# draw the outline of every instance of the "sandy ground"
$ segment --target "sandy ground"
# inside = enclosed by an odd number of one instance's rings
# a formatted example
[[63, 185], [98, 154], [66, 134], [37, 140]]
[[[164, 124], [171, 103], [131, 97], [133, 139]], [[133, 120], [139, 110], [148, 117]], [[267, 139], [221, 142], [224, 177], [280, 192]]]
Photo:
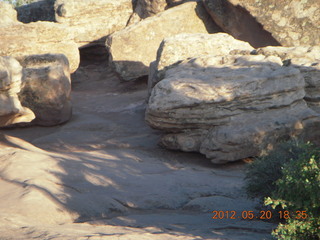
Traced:
[[[157, 142], [161, 133], [148, 127], [144, 121], [144, 113], [146, 105], [147, 85], [144, 79], [133, 83], [122, 82], [111, 72], [101, 70], [104, 66], [87, 65], [80, 68], [74, 76], [72, 97], [74, 106], [73, 119], [64, 125], [49, 128], [39, 127], [1, 130], [0, 143], [0, 240], [9, 239], [163, 239], [214, 239], [251, 240], [270, 239], [270, 232], [275, 225], [267, 221], [241, 219], [242, 211], [254, 211], [259, 216], [258, 203], [247, 199], [243, 188], [245, 163], [241, 162], [220, 166], [214, 165], [200, 154], [169, 151], [158, 147]], [[211, 219], [213, 210], [224, 211], [236, 211], [236, 219]]]

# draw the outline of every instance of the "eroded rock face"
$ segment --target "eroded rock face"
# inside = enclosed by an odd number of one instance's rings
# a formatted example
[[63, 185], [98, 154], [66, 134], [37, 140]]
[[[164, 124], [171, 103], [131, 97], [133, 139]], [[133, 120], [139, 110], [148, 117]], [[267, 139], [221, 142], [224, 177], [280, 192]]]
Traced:
[[146, 19], [136, 24], [130, 26], [109, 36], [106, 42], [110, 55], [110, 63], [124, 80], [131, 80], [148, 74], [149, 63], [156, 59], [156, 52], [162, 40], [167, 37], [173, 36], [180, 33], [201, 33], [216, 32], [218, 28], [214, 24], [206, 12], [202, 4], [195, 2], [189, 2], [167, 10], [161, 13]]
[[163, 79], [166, 70], [172, 66], [186, 59], [198, 57], [204, 55], [226, 55], [240, 53], [245, 53], [250, 54], [250, 52], [254, 50], [247, 42], [240, 41], [225, 33], [218, 33], [214, 34], [180, 34], [172, 37], [166, 38], [161, 43], [157, 53], [156, 61], [151, 64], [148, 82], [149, 93], [156, 83]]
[[18, 60], [24, 68], [23, 71], [23, 78], [25, 85], [19, 95], [20, 101], [34, 112], [37, 118], [33, 122], [33, 124], [45, 126], [51, 126], [63, 123], [69, 120], [72, 114], [72, 109], [70, 99], [71, 86], [69, 66], [68, 59], [63, 55], [44, 54], [46, 55], [32, 55]]
[[29, 109], [22, 106], [19, 99], [17, 94], [20, 92], [22, 85], [22, 68], [18, 61], [11, 57], [0, 57], [0, 127], [5, 127], [14, 124], [24, 122], [31, 122], [35, 117], [34, 113]]
[[[286, 0], [282, 1], [274, 0], [203, 0], [206, 6], [218, 25], [235, 37], [242, 34], [251, 35], [250, 39], [253, 41], [259, 37], [258, 32], [259, 31], [253, 32], [245, 18], [239, 18], [244, 10], [256, 19], [263, 27], [267, 31], [271, 33], [273, 38], [283, 46], [317, 45], [320, 43], [320, 2], [317, 0], [307, 0], [303, 1], [297, 0]], [[267, 44], [271, 46], [275, 44]]]
[[146, 121], [152, 127], [163, 130], [168, 133], [161, 139], [161, 144], [170, 149], [175, 149], [185, 151], [196, 151], [206, 155], [214, 163], [223, 163], [249, 157], [260, 155], [278, 141], [295, 136], [302, 136], [307, 138], [305, 133], [319, 133], [320, 115], [309, 108], [303, 99], [305, 95], [305, 81], [299, 70], [291, 66], [283, 66], [280, 57], [257, 55], [230, 55], [228, 56], [205, 56], [187, 60], [167, 70], [163, 79], [153, 88], [146, 113]]
[[308, 46], [301, 46], [297, 47], [268, 47], [257, 49], [256, 53], [261, 54], [267, 56], [277, 56], [288, 65], [289, 64], [299, 69], [305, 80], [306, 84], [305, 91], [306, 91], [305, 100], [310, 108], [320, 113], [320, 46], [306, 47]]
[[73, 72], [77, 69], [80, 61], [78, 46], [73, 40], [73, 34], [66, 28], [57, 24], [48, 22], [37, 22], [26, 24], [18, 23], [6, 26], [6, 24], [0, 28], [0, 56], [11, 56], [17, 58], [19, 58], [30, 55], [51, 53], [54, 54], [64, 54], [68, 59], [70, 63], [70, 71]]
[[70, 32], [73, 32], [74, 36], [74, 40], [78, 45], [80, 47], [97, 44], [104, 45], [105, 39], [106, 36], [125, 27], [133, 11], [132, 0], [98, 0], [100, 1], [92, 0], [83, 1], [79, 0], [56, 0], [54, 4], [55, 14], [55, 20], [60, 23], [63, 23]]

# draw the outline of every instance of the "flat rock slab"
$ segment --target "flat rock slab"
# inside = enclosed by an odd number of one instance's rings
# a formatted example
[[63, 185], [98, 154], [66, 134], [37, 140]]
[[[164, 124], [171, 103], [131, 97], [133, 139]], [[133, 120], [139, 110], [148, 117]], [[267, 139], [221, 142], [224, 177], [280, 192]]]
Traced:
[[54, 3], [55, 19], [58, 23], [62, 23], [68, 30], [74, 34], [74, 40], [80, 48], [81, 47], [98, 44], [104, 45], [105, 37], [113, 32], [124, 29], [133, 11], [132, 0], [101, 0], [97, 1], [93, 0], [86, 1], [76, 0], [56, 0]]
[[132, 80], [148, 74], [149, 64], [156, 59], [157, 50], [162, 40], [167, 37], [173, 36], [180, 33], [208, 33], [217, 32], [218, 28], [212, 21], [206, 12], [201, 2], [193, 2], [188, 2], [148, 18], [136, 24], [130, 26], [109, 36], [106, 41], [106, 46], [108, 47], [110, 55], [110, 64], [121, 77], [123, 80]]
[[24, 57], [30, 55], [45, 54], [49, 53], [56, 54], [63, 54], [67, 57], [70, 64], [70, 71], [73, 72], [78, 68], [80, 60], [79, 52], [77, 44], [73, 40], [73, 33], [63, 26], [50, 22], [38, 22], [27, 24], [17, 23], [1, 27], [0, 32], [1, 36], [0, 41], [1, 48], [0, 49], [0, 56], [11, 56], [17, 58]]
[[150, 93], [155, 84], [164, 78], [166, 70], [186, 59], [198, 57], [204, 55], [227, 55], [241, 53], [251, 54], [249, 53], [255, 49], [246, 42], [240, 41], [235, 39], [230, 35], [225, 33], [205, 34], [204, 33], [188, 34], [185, 33], [166, 38], [162, 41], [157, 52], [157, 57], [155, 61], [151, 63], [149, 72], [148, 87]]

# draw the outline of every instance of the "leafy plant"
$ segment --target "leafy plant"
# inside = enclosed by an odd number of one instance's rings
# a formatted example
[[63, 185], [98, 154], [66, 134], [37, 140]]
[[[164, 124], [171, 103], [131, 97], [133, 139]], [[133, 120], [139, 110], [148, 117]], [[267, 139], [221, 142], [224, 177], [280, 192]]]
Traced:
[[258, 158], [248, 166], [246, 177], [246, 190], [249, 196], [253, 198], [258, 197], [262, 199], [266, 197], [271, 196], [271, 194], [276, 188], [275, 182], [283, 176], [282, 169], [285, 163], [291, 160], [293, 161], [297, 159], [299, 155], [304, 151], [304, 147], [300, 147], [303, 145], [294, 139], [290, 141], [281, 143], [272, 151], [268, 153], [268, 155]]
[[[280, 223], [277, 228], [273, 231], [272, 235], [278, 239], [289, 240], [320, 240], [320, 149], [309, 143], [301, 143], [292, 141], [281, 145], [273, 151], [267, 156], [260, 158], [250, 166], [247, 175], [247, 191], [250, 196], [258, 196], [265, 199], [265, 205], [270, 205], [275, 209], [280, 209], [288, 213], [285, 224]], [[264, 185], [269, 184], [269, 186]]]

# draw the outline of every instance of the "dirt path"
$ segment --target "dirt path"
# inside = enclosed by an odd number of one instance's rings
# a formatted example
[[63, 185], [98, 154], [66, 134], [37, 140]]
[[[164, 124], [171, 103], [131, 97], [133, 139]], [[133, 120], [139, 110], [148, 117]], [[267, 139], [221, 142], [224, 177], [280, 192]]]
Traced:
[[[144, 122], [144, 112], [146, 105], [146, 84], [143, 80], [133, 83], [121, 83], [112, 72], [102, 71], [103, 66], [88, 66], [80, 68], [74, 78], [72, 95], [74, 107], [73, 119], [66, 124], [50, 128], [36, 127], [21, 129], [2, 130], [0, 159], [0, 239], [163, 239], [211, 239], [254, 240], [270, 238], [270, 232], [274, 225], [260, 220], [245, 220], [241, 218], [242, 211], [254, 211], [259, 216], [259, 210], [255, 209], [256, 204], [247, 199], [243, 189], [244, 163], [216, 166], [199, 154], [175, 152], [162, 149], [156, 144], [161, 132], [150, 129]], [[213, 210], [224, 211], [235, 211], [237, 219], [211, 219]]]

